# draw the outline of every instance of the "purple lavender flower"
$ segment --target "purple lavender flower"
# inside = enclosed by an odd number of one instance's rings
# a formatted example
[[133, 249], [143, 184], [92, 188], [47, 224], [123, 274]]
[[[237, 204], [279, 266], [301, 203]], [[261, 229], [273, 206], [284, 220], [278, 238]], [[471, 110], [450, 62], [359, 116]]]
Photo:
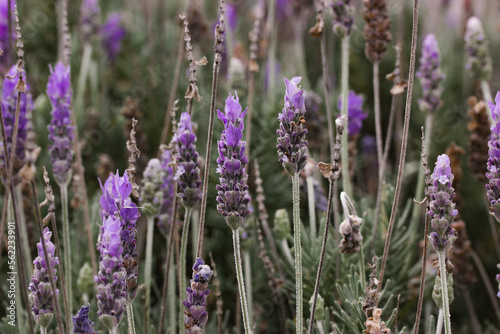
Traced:
[[333, 26], [333, 31], [342, 37], [351, 33], [353, 23], [354, 7], [350, 0], [334, 0], [332, 4], [331, 4], [333, 12], [334, 18], [332, 22]]
[[[43, 249], [42, 238], [38, 244], [37, 242], [38, 256], [33, 260], [34, 269], [29, 288], [30, 291], [29, 298], [34, 318], [40, 326], [46, 328], [52, 320], [54, 308], [53, 299], [53, 294], [49, 278], [49, 270], [51, 271], [55, 282], [57, 279], [55, 266], [59, 264], [59, 259], [55, 255], [55, 246], [50, 240], [52, 233], [47, 226], [43, 232], [43, 236], [49, 260], [49, 264], [46, 263]], [[57, 296], [60, 290], [56, 290], [56, 294]]]
[[[9, 0], [0, 0], [0, 48], [3, 52], [2, 56], [0, 56], [0, 70], [3, 74], [7, 69], [11, 62], [9, 54], [10, 54], [9, 44], [12, 43], [14, 45], [15, 36], [14, 27], [14, 20], [13, 15], [15, 4], [15, 0], [10, 0], [11, 7], [9, 12], [8, 6]], [[9, 13], [12, 24], [9, 30]]]
[[183, 304], [186, 308], [184, 317], [186, 332], [188, 334], [198, 334], [203, 332], [203, 328], [208, 320], [208, 315], [206, 308], [207, 303], [206, 301], [208, 294], [209, 296], [208, 284], [213, 274], [211, 269], [207, 264], [206, 266], [201, 258], [198, 258], [193, 266], [193, 277], [190, 286], [186, 288], [187, 297]]
[[82, 39], [83, 43], [88, 43], [91, 37], [98, 33], [99, 28], [98, 27], [98, 21], [100, 10], [99, 3], [98, 5], [98, 0], [83, 0], [81, 7], [81, 29]]
[[136, 224], [140, 216], [137, 206], [131, 201], [132, 186], [129, 180], [126, 172], [121, 178], [118, 172], [109, 176], [104, 185], [100, 184], [103, 194], [100, 199], [101, 209], [101, 216], [104, 221], [110, 217], [117, 219], [121, 224], [120, 236], [123, 249], [123, 261], [126, 269], [127, 279], [127, 300], [131, 301], [136, 297], [138, 287], [137, 282], [138, 270], [136, 244], [136, 237], [137, 231]]
[[166, 235], [167, 229], [167, 225], [170, 221], [173, 213], [174, 195], [174, 173], [172, 165], [173, 161], [172, 152], [170, 149], [165, 148], [163, 152], [160, 160], [162, 168], [164, 172], [163, 177], [163, 181], [161, 187], [163, 193], [162, 198], [163, 199], [157, 218], [158, 222], [158, 226], [163, 234]]
[[481, 22], [477, 17], [470, 17], [467, 23], [466, 30], [464, 37], [467, 57], [466, 69], [470, 71], [476, 79], [487, 80], [490, 78], [493, 70], [492, 66], [492, 62], [489, 51], [488, 45]]
[[220, 176], [220, 184], [216, 186], [217, 192], [217, 209], [224, 217], [228, 226], [235, 230], [241, 226], [249, 212], [248, 205], [250, 201], [248, 190], [247, 180], [248, 176], [245, 167], [248, 162], [248, 159], [245, 154], [246, 142], [242, 141], [244, 125], [244, 119], [247, 109], [242, 112], [242, 108], [239, 103], [239, 99], [235, 91], [235, 96], [229, 95], [226, 101], [224, 112], [218, 111], [218, 118], [223, 121], [224, 126], [218, 146], [219, 156], [217, 159], [218, 166], [216, 171]]
[[286, 172], [292, 176], [302, 171], [305, 166], [307, 158], [307, 141], [305, 138], [307, 131], [304, 126], [305, 122], [304, 114], [306, 113], [304, 100], [303, 91], [299, 86], [302, 77], [295, 77], [290, 81], [285, 77], [286, 93], [284, 99], [285, 105], [278, 117], [280, 123], [280, 127], [277, 131], [278, 137], [277, 142], [277, 146], [279, 157], [279, 162], [281, 162]]
[[489, 105], [495, 124], [491, 126], [491, 136], [488, 145], [489, 149], [488, 151], [489, 157], [487, 163], [488, 172], [485, 174], [490, 183], [486, 185], [487, 191], [487, 196], [490, 203], [490, 214], [492, 214], [499, 223], [500, 221], [500, 92], [498, 92], [495, 99], [495, 103], [489, 101]]
[[228, 26], [231, 30], [232, 33], [234, 33], [236, 29], [238, 22], [237, 6], [234, 4], [230, 3], [226, 3], [226, 10], [225, 15], [227, 22]]
[[[360, 133], [364, 120], [368, 117], [368, 112], [363, 111], [362, 107], [364, 99], [361, 94], [357, 95], [354, 91], [350, 91], [348, 98], [348, 120], [349, 118], [348, 127], [348, 136], [351, 137], [358, 135]], [[342, 100], [340, 95], [338, 103], [338, 109], [342, 111]], [[340, 117], [340, 113], [338, 116]]]
[[423, 44], [422, 55], [420, 59], [420, 68], [417, 73], [417, 77], [420, 78], [420, 82], [422, 87], [423, 98], [418, 100], [419, 106], [422, 111], [433, 113], [440, 107], [442, 103], [441, 96], [443, 89], [441, 82], [446, 76], [441, 72], [440, 65], [440, 53], [438, 44], [434, 34], [428, 34], [425, 38]]
[[122, 18], [121, 13], [116, 12], [111, 14], [101, 28], [101, 31], [103, 47], [108, 55], [108, 58], [111, 62], [115, 59], [121, 48], [121, 43], [126, 34], [126, 31], [121, 25]]
[[200, 188], [201, 184], [200, 177], [200, 172], [198, 158], [198, 154], [196, 150], [196, 143], [197, 139], [193, 129], [193, 124], [190, 115], [186, 112], [181, 115], [180, 123], [177, 126], [177, 130], [172, 140], [177, 146], [176, 160], [178, 164], [176, 176], [179, 180], [178, 186], [179, 188], [179, 196], [183, 205], [187, 208], [192, 208], [198, 206], [201, 201], [202, 193]]
[[[500, 300], [500, 274], [497, 274], [496, 277], [497, 283], [498, 281], [498, 285], [499, 293], [498, 291], [497, 296]], [[500, 271], [500, 264], [497, 264], [497, 267]]]
[[97, 301], [99, 318], [110, 331], [115, 329], [120, 322], [124, 313], [127, 299], [127, 271], [125, 268], [123, 255], [124, 249], [121, 234], [123, 233], [121, 220], [113, 215], [103, 219], [103, 224], [101, 228], [100, 240], [97, 246], [100, 253], [100, 259], [98, 275], [95, 277], [95, 281], [98, 285], [97, 294]]
[[457, 233], [451, 226], [451, 224], [458, 213], [452, 200], [454, 196], [454, 189], [452, 186], [454, 176], [451, 171], [450, 162], [449, 158], [445, 153], [437, 157], [436, 166], [431, 176], [433, 186], [429, 187], [428, 192], [430, 196], [430, 210], [428, 211], [431, 221], [431, 227], [433, 231], [429, 234], [429, 239], [433, 247], [437, 252], [448, 251], [454, 241], [457, 237]]
[[49, 139], [52, 143], [49, 147], [49, 151], [53, 167], [54, 178], [59, 185], [67, 185], [71, 178], [71, 163], [74, 153], [72, 147], [72, 143], [74, 135], [74, 126], [71, 125], [71, 98], [72, 94], [69, 67], [65, 67], [62, 62], [58, 62], [54, 69], [50, 67], [51, 74], [47, 84], [47, 94], [51, 101], [53, 109], [51, 113], [52, 117], [51, 122], [48, 126], [49, 132]]
[[86, 306], [82, 306], [76, 316], [72, 316], [73, 328], [73, 332], [79, 334], [95, 334], [99, 333], [94, 330], [95, 323], [90, 320], [89, 317], [90, 303]]

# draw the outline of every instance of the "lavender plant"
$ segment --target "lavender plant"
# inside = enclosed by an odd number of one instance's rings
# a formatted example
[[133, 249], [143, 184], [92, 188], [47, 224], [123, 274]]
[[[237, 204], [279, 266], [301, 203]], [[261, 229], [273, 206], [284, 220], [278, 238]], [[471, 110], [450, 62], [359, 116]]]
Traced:
[[121, 13], [117, 12], [110, 14], [106, 22], [101, 26], [100, 30], [102, 38], [102, 46], [105, 51], [109, 61], [114, 61], [121, 49], [121, 43], [123, 39], [126, 35], [126, 31], [122, 25], [122, 17]]
[[72, 316], [73, 328], [73, 332], [79, 334], [97, 334], [98, 332], [94, 330], [95, 323], [89, 319], [90, 303], [86, 306], [82, 306], [78, 312], [76, 316]]
[[498, 92], [495, 98], [495, 102], [489, 102], [489, 106], [491, 110], [491, 115], [494, 122], [491, 127], [491, 136], [488, 145], [489, 148], [488, 153], [489, 157], [487, 163], [487, 168], [488, 170], [485, 175], [488, 180], [488, 184], [486, 186], [487, 192], [487, 196], [490, 206], [489, 210], [491, 215], [500, 223], [500, 92]]
[[206, 310], [207, 302], [207, 298], [210, 292], [208, 289], [208, 285], [213, 274], [213, 272], [209, 266], [205, 264], [201, 258], [198, 258], [193, 266], [193, 275], [190, 283], [190, 287], [186, 287], [186, 300], [183, 301], [183, 304], [186, 309], [184, 318], [186, 333], [189, 334], [196, 334], [203, 333], [203, 329], [208, 319], [208, 313]]
[[[3, 73], [8, 70], [8, 69], [11, 64], [10, 54], [11, 52], [11, 44], [15, 39], [14, 29], [12, 23], [9, 27], [10, 22], [14, 20], [13, 14], [14, 10], [15, 2], [14, 0], [2, 0], [0, 3], [0, 48], [3, 52], [3, 54], [0, 58], [0, 71]], [[10, 10], [9, 7], [9, 2], [10, 4]]]

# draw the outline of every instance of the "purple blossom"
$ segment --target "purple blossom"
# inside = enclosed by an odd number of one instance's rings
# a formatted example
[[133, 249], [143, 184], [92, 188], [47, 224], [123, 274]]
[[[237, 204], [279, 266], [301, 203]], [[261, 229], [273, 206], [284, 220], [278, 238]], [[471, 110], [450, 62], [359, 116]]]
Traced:
[[71, 125], [71, 101], [72, 93], [70, 79], [70, 71], [69, 67], [65, 67], [62, 62], [58, 62], [54, 69], [50, 67], [51, 74], [47, 84], [47, 95], [49, 96], [53, 109], [51, 113], [52, 117], [51, 122], [48, 126], [49, 132], [48, 138], [51, 142], [49, 148], [49, 152], [53, 167], [53, 173], [57, 183], [62, 186], [67, 185], [71, 178], [71, 163], [74, 153], [72, 147], [72, 143], [74, 136], [74, 126]]
[[83, 0], [81, 7], [81, 28], [82, 40], [84, 43], [88, 43], [91, 37], [98, 33], [99, 29], [98, 26], [98, 20], [100, 12], [100, 8], [97, 0]]
[[438, 44], [434, 34], [428, 34], [425, 38], [423, 44], [422, 55], [420, 59], [420, 68], [417, 73], [417, 77], [420, 78], [420, 82], [422, 87], [423, 98], [418, 100], [420, 109], [425, 112], [435, 112], [442, 104], [441, 96], [443, 89], [441, 82], [446, 76], [441, 72], [440, 65], [440, 53]]
[[207, 301], [206, 300], [209, 294], [208, 285], [213, 274], [211, 269], [207, 264], [206, 266], [201, 258], [198, 258], [193, 266], [193, 274], [190, 286], [186, 288], [186, 300], [182, 303], [186, 308], [184, 319], [186, 331], [187, 334], [198, 334], [203, 332], [203, 328], [208, 320], [208, 314], [206, 310]]
[[90, 303], [86, 306], [82, 306], [78, 312], [76, 316], [72, 316], [73, 328], [73, 332], [79, 334], [95, 334], [99, 333], [94, 330], [95, 323], [90, 320], [89, 317]]
[[11, 26], [9, 30], [9, 11], [8, 6], [9, 0], [0, 0], [0, 48], [3, 52], [3, 54], [0, 58], [0, 70], [3, 74], [7, 70], [11, 63], [9, 45], [14, 46], [15, 37], [14, 24], [14, 16], [13, 18], [14, 8], [16, 3], [15, 0], [10, 0], [10, 6], [11, 4], [10, 13]]
[[[496, 279], [498, 283], [498, 289], [499, 291], [497, 292], [497, 296], [500, 300], [500, 274], [497, 274], [496, 277]], [[497, 267], [500, 271], [500, 264], [497, 264]]]
[[178, 185], [179, 189], [179, 196], [183, 205], [187, 208], [192, 208], [198, 206], [201, 201], [202, 193], [200, 188], [201, 184], [200, 177], [200, 172], [198, 158], [198, 154], [196, 150], [196, 144], [197, 138], [194, 133], [193, 126], [190, 115], [186, 112], [181, 115], [179, 124], [177, 126], [177, 130], [172, 140], [177, 146], [176, 158], [178, 165], [176, 175], [179, 181]]
[[[50, 240], [52, 233], [47, 226], [43, 232], [43, 237], [47, 252], [47, 256], [49, 260], [49, 264], [48, 265], [45, 259], [45, 255], [43, 249], [42, 238], [37, 244], [38, 256], [33, 260], [34, 269], [29, 286], [30, 293], [29, 298], [34, 318], [41, 327], [48, 327], [52, 319], [54, 308], [53, 294], [49, 278], [49, 270], [51, 271], [55, 282], [57, 279], [55, 266], [59, 264], [59, 259], [55, 255], [55, 246]], [[56, 294], [57, 296], [60, 290], [56, 290]]]
[[304, 125], [305, 121], [304, 115], [306, 111], [305, 107], [303, 91], [299, 86], [302, 77], [295, 77], [290, 81], [285, 77], [286, 93], [284, 99], [285, 105], [282, 111], [279, 115], [280, 126], [277, 131], [278, 137], [277, 142], [277, 146], [279, 157], [278, 161], [281, 162], [286, 172], [292, 176], [302, 171], [305, 166], [307, 158], [307, 141], [305, 137], [307, 130]]
[[126, 30], [121, 26], [122, 17], [121, 13], [116, 12], [111, 14], [101, 28], [101, 31], [103, 47], [107, 54], [110, 61], [112, 61], [115, 59], [121, 48], [121, 43], [126, 34]]
[[[108, 329], [112, 330], [117, 327], [121, 320], [125, 310], [125, 306], [127, 299], [127, 271], [124, 264], [122, 240], [121, 236], [122, 232], [122, 221], [117, 217], [113, 215], [103, 219], [99, 241], [97, 246], [100, 253], [100, 259], [98, 275], [94, 278], [98, 286], [96, 298], [97, 298], [98, 312], [99, 318]], [[110, 178], [115, 176], [111, 174]]]
[[465, 35], [464, 35], [466, 54], [467, 58], [466, 69], [470, 71], [476, 79], [484, 80], [488, 80], [491, 76], [493, 70], [492, 66], [492, 62], [485, 34], [480, 20], [476, 17], [470, 17], [467, 22]]
[[227, 24], [233, 34], [235, 32], [238, 22], [237, 6], [234, 4], [230, 3], [226, 3], [226, 9], [225, 16]]
[[489, 107], [490, 107], [493, 119], [496, 123], [491, 126], [491, 136], [488, 145], [489, 149], [488, 152], [489, 158], [488, 156], [487, 166], [488, 172], [485, 174], [489, 182], [486, 186], [487, 190], [487, 196], [490, 203], [490, 212], [499, 223], [500, 221], [500, 92], [498, 92], [495, 99], [495, 103], [489, 101]]
[[454, 189], [452, 186], [454, 176], [451, 171], [450, 162], [449, 158], [445, 153], [437, 157], [436, 166], [431, 176], [432, 184], [428, 190], [430, 198], [430, 207], [428, 214], [431, 220], [431, 225], [432, 231], [428, 237], [433, 247], [437, 252], [448, 251], [454, 241], [457, 237], [457, 233], [451, 226], [451, 224], [458, 213], [452, 200], [454, 196]]
[[[17, 73], [17, 66], [15, 65], [10, 68], [3, 82], [1, 106], [3, 114], [3, 119], [7, 141], [7, 151], [8, 149], [7, 159], [10, 155], [10, 149], [12, 146], [12, 140], [14, 129], [16, 107], [18, 92], [16, 86], [19, 80]], [[14, 173], [16, 174], [24, 164], [25, 160], [25, 144], [27, 136], [27, 125], [29, 121], [26, 113], [33, 111], [33, 104], [30, 93], [21, 93], [20, 96], [21, 96], [19, 112], [19, 121], [18, 134], [14, 159]], [[0, 171], [6, 171], [6, 156], [4, 150], [4, 145], [0, 144]], [[29, 92], [29, 85], [26, 85], [26, 91]]]
[[171, 222], [171, 216], [173, 215], [174, 193], [174, 173], [172, 165], [173, 161], [172, 152], [170, 149], [164, 148], [160, 161], [163, 172], [164, 170], [162, 183], [161, 187], [162, 193], [162, 201], [159, 212], [157, 217], [158, 221], [158, 226], [164, 235], [166, 235], [167, 227], [167, 223]]
[[247, 180], [248, 176], [245, 167], [248, 162], [248, 159], [245, 154], [246, 142], [242, 141], [244, 126], [244, 119], [247, 109], [242, 112], [242, 108], [239, 103], [239, 99], [235, 91], [235, 96], [229, 95], [226, 101], [224, 112], [218, 111], [218, 118], [223, 121], [224, 127], [218, 145], [219, 156], [217, 159], [218, 166], [216, 171], [220, 176], [220, 184], [216, 186], [217, 192], [217, 209], [224, 217], [228, 226], [235, 230], [241, 226], [249, 212], [248, 205], [250, 201], [248, 190]]
[[332, 5], [331, 3], [334, 18], [332, 22], [333, 27], [333, 31], [342, 36], [349, 35], [352, 29], [354, 18], [354, 7], [351, 0], [333, 0]]
[[[361, 94], [357, 95], [354, 91], [350, 91], [348, 98], [348, 136], [351, 137], [358, 135], [360, 132], [364, 121], [368, 115], [368, 111], [363, 111], [362, 107], [364, 99]], [[340, 95], [338, 103], [338, 109], [342, 111], [342, 99]], [[340, 117], [340, 113], [338, 116]]]
[[117, 219], [121, 225], [120, 233], [121, 245], [123, 248], [123, 259], [126, 270], [127, 284], [127, 297], [128, 301], [132, 301], [136, 297], [138, 287], [137, 282], [138, 270], [136, 244], [136, 239], [137, 229], [136, 224], [140, 216], [137, 206], [131, 201], [132, 186], [129, 180], [126, 172], [121, 178], [118, 172], [109, 176], [104, 185], [101, 184], [101, 189], [103, 194], [100, 198], [101, 210], [101, 216], [104, 222], [110, 217]]

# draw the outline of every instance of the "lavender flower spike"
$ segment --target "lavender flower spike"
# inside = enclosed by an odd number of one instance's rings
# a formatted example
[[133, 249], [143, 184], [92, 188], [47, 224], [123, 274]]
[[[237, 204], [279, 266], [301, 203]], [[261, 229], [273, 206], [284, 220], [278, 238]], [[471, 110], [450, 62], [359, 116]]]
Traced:
[[49, 147], [49, 151], [53, 167], [53, 171], [54, 177], [57, 183], [62, 186], [67, 185], [71, 178], [71, 164], [74, 153], [72, 147], [72, 143], [74, 135], [74, 126], [71, 125], [71, 100], [72, 94], [70, 78], [70, 71], [69, 67], [65, 67], [62, 62], [58, 62], [54, 69], [50, 67], [51, 74], [47, 84], [47, 95], [49, 96], [53, 109], [51, 113], [52, 117], [51, 122], [48, 126], [49, 132], [49, 139], [52, 143]]
[[186, 112], [181, 115], [180, 121], [177, 126], [177, 130], [172, 140], [177, 146], [176, 160], [178, 164], [176, 176], [179, 180], [179, 196], [183, 205], [187, 208], [192, 208], [197, 206], [200, 204], [202, 196], [199, 165], [198, 158], [198, 154], [196, 150], [196, 144], [197, 138], [194, 132], [190, 114]]
[[490, 212], [499, 223], [500, 221], [500, 92], [497, 92], [495, 103], [489, 101], [489, 106], [491, 110], [492, 116], [495, 123], [491, 128], [491, 136], [488, 145], [489, 148], [488, 153], [489, 157], [487, 163], [488, 172], [485, 174], [489, 182], [486, 186], [487, 190], [487, 196], [490, 203]]
[[161, 163], [159, 159], [154, 158], [149, 161], [143, 175], [143, 184], [141, 188], [141, 196], [140, 200], [145, 211], [148, 216], [154, 216], [158, 214], [160, 205], [162, 204], [163, 198], [163, 193], [161, 188], [163, 181], [165, 172], [162, 168]]
[[[351, 137], [358, 135], [360, 133], [364, 120], [368, 117], [368, 112], [362, 110], [363, 102], [363, 97], [361, 94], [357, 95], [354, 91], [350, 91], [348, 98], [348, 120], [349, 118], [348, 127], [348, 136]], [[342, 99], [340, 95], [338, 103], [338, 109], [342, 111]]]
[[279, 157], [279, 162], [281, 162], [286, 172], [292, 176], [302, 171], [305, 166], [307, 158], [307, 141], [305, 138], [307, 131], [304, 126], [305, 122], [304, 114], [306, 113], [303, 92], [299, 85], [301, 81], [301, 77], [295, 77], [290, 81], [286, 78], [284, 79], [286, 87], [285, 102], [285, 106], [277, 118], [280, 122], [280, 126], [277, 132], [279, 136], [277, 140], [277, 146]]
[[443, 89], [441, 82], [446, 76], [441, 72], [440, 65], [440, 53], [438, 44], [434, 34], [428, 34], [425, 38], [423, 44], [422, 55], [420, 59], [420, 69], [416, 74], [420, 81], [422, 88], [423, 98], [418, 100], [420, 111], [432, 113], [436, 111], [442, 104], [441, 96]]
[[172, 164], [173, 162], [172, 152], [169, 148], [164, 148], [160, 161], [163, 174], [163, 178], [162, 183], [160, 187], [162, 192], [162, 202], [157, 216], [158, 226], [160, 230], [165, 237], [167, 234], [167, 225], [170, 221], [170, 218], [173, 213], [174, 189], [174, 172]]
[[98, 332], [94, 330], [95, 323], [90, 320], [88, 316], [90, 308], [90, 303], [86, 306], [82, 306], [76, 316], [72, 316], [73, 328], [73, 332], [79, 334], [98, 334]]
[[490, 78], [493, 70], [491, 57], [489, 52], [488, 43], [480, 20], [476, 17], [470, 17], [468, 20], [464, 37], [467, 57], [466, 69], [470, 71], [476, 79], [487, 80]]
[[[12, 63], [10, 56], [9, 44], [12, 40], [12, 45], [14, 46], [15, 35], [14, 28], [14, 12], [15, 2], [14, 0], [10, 0], [10, 5], [11, 7], [9, 11], [9, 0], [0, 0], [0, 48], [3, 52], [3, 54], [0, 58], [0, 69], [1, 73], [4, 73]], [[9, 18], [11, 21], [11, 27], [9, 27]]]
[[334, 18], [332, 23], [333, 25], [333, 31], [341, 37], [346, 35], [350, 35], [352, 28], [354, 20], [353, 14], [355, 10], [351, 0], [335, 0], [331, 3]]
[[[30, 292], [29, 297], [33, 315], [37, 323], [43, 328], [47, 328], [51, 321], [52, 321], [54, 308], [53, 294], [49, 280], [49, 276], [48, 271], [51, 269], [55, 282], [57, 279], [55, 266], [59, 264], [59, 259], [55, 255], [55, 246], [50, 240], [52, 233], [47, 226], [43, 232], [43, 236], [50, 264], [46, 264], [42, 241], [37, 243], [38, 255], [33, 261], [34, 269], [29, 288]], [[58, 295], [59, 291], [57, 289], [56, 294]]]
[[91, 37], [97, 34], [99, 30], [98, 25], [98, 21], [100, 10], [99, 3], [98, 5], [98, 0], [83, 0], [81, 7], [81, 35], [83, 43], [88, 43]]
[[209, 266], [204, 264], [203, 260], [198, 257], [193, 267], [193, 276], [190, 287], [186, 287], [187, 297], [183, 304], [186, 308], [184, 317], [186, 332], [188, 334], [199, 334], [203, 332], [203, 328], [208, 320], [208, 314], [206, 310], [206, 299], [209, 294], [208, 285], [213, 274], [213, 272]]
[[115, 12], [110, 15], [108, 19], [101, 28], [102, 41], [103, 47], [107, 54], [109, 60], [112, 61], [115, 59], [121, 48], [121, 43], [126, 34], [126, 31], [121, 25], [122, 18], [121, 13]]
[[454, 176], [451, 172], [450, 162], [449, 158], [445, 153], [437, 157], [436, 166], [431, 176], [433, 186], [429, 187], [428, 191], [430, 196], [430, 210], [427, 212], [430, 217], [432, 231], [428, 237], [434, 249], [437, 253], [447, 252], [450, 248], [452, 244], [457, 237], [457, 233], [451, 226], [451, 224], [458, 213], [452, 200], [454, 196], [454, 189], [452, 186]]
[[95, 281], [98, 285], [97, 293], [98, 317], [111, 332], [117, 327], [121, 320], [125, 310], [127, 291], [127, 271], [124, 264], [122, 240], [121, 235], [123, 233], [121, 220], [114, 216], [110, 216], [103, 221], [98, 249], [100, 253], [100, 259], [98, 275], [95, 277]]
[[248, 175], [245, 169], [248, 159], [245, 154], [246, 142], [242, 141], [244, 125], [244, 119], [247, 109], [242, 112], [242, 108], [239, 103], [239, 99], [235, 91], [235, 96], [229, 95], [226, 101], [224, 112], [218, 111], [218, 118], [223, 121], [224, 126], [218, 146], [219, 156], [217, 159], [218, 166], [216, 171], [220, 176], [220, 184], [216, 186], [217, 192], [217, 209], [224, 217], [228, 225], [231, 229], [236, 230], [242, 225], [245, 219], [250, 212], [248, 207], [250, 199], [247, 182]]

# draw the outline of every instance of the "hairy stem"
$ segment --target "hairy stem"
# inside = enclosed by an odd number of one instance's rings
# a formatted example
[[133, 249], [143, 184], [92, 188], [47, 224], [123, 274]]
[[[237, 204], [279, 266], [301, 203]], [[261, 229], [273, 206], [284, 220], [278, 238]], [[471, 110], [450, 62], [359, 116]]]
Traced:
[[421, 316], [424, 296], [425, 288], [425, 280], [426, 272], [428, 243], [429, 223], [429, 215], [426, 215], [424, 231], [424, 246], [422, 256], [422, 265], [420, 283], [418, 302], [417, 307], [416, 318], [414, 328], [414, 334], [418, 334]]
[[[182, 296], [184, 295], [186, 287], [186, 265], [187, 247], [190, 223], [193, 209], [191, 208], [185, 208], [185, 213], [184, 224], [182, 232], [181, 242], [180, 249], [179, 282], [179, 295]], [[180, 298], [179, 321], [184, 320], [183, 303], [183, 297]], [[180, 328], [179, 334], [184, 333], [184, 329]]]
[[249, 319], [253, 319], [253, 303], [252, 280], [252, 276], [253, 274], [251, 268], [251, 259], [250, 254], [248, 250], [243, 250], [244, 273], [246, 282], [247, 282], [246, 286], [246, 294], [248, 306], [248, 309]]
[[[481, 87], [483, 98], [483, 99], [486, 103], [491, 102], [493, 102], [493, 98], [491, 92], [490, 86], [487, 80], [481, 80]], [[487, 112], [490, 123], [492, 125], [496, 123], [493, 119], [492, 113], [488, 112]]]
[[144, 333], [147, 334], [148, 332], [150, 313], [151, 291], [151, 278], [152, 256], [153, 240], [154, 220], [154, 216], [148, 216], [147, 228], [146, 245], [145, 268], [145, 283], [146, 289], [145, 298], [145, 302], [144, 329]]
[[248, 305], [247, 301], [245, 285], [244, 281], [240, 251], [240, 242], [239, 233], [237, 229], [232, 231], [233, 235], [233, 245], [234, 251], [236, 272], [238, 284], [238, 289], [240, 297], [241, 309], [244, 324], [245, 334], [249, 334], [252, 333], [252, 328], [250, 322], [250, 318], [248, 310]]
[[445, 334], [451, 334], [451, 323], [449, 305], [448, 287], [447, 278], [446, 263], [445, 265], [446, 259], [446, 255], [445, 251], [438, 252], [441, 281], [442, 299], [443, 303], [442, 307], [445, 327]]
[[135, 328], [134, 316], [133, 309], [133, 305], [132, 301], [126, 303], [126, 309], [128, 328], [128, 334], [134, 334], [136, 333]]
[[[20, 228], [20, 232], [24, 237], [22, 242], [22, 246], [24, 251], [25, 263], [33, 263], [32, 259], [30, 245], [28, 238], [28, 233], [26, 223], [26, 219], [24, 213], [23, 197], [21, 188], [21, 184], [17, 184], [14, 188], [14, 193], [13, 193], [16, 198], [16, 202], [19, 207], [18, 214], [19, 212]], [[31, 265], [26, 268], [27, 272], [27, 277], [31, 277], [33, 273], [33, 268]]]
[[442, 333], [444, 317], [442, 308], [440, 308], [439, 311], [437, 323], [436, 330], [435, 334], [440, 334]]
[[303, 287], [302, 283], [303, 279], [302, 274], [302, 261], [301, 238], [300, 206], [299, 174], [292, 175], [293, 210], [294, 245], [295, 261], [294, 260], [296, 279], [296, 333], [302, 333], [303, 323]]
[[311, 239], [315, 239], [317, 235], [316, 222], [315, 197], [314, 199], [314, 176], [310, 175], [306, 177], [307, 186], [308, 206], [309, 213], [310, 229], [310, 231]]
[[381, 115], [380, 91], [379, 70], [379, 61], [373, 61], [373, 78], [374, 100], [375, 127], [376, 133], [376, 142], [378, 163], [379, 169], [379, 174], [382, 166], [382, 157], [383, 153], [382, 148], [382, 138]]
[[342, 106], [341, 115], [346, 117], [345, 130], [342, 135], [341, 150], [341, 160], [343, 164], [342, 169], [347, 172], [342, 173], [343, 185], [343, 190], [347, 195], [351, 196], [352, 194], [351, 185], [348, 170], [349, 172], [349, 166], [348, 133], [348, 116], [347, 118], [348, 110], [348, 94], [349, 96], [348, 87], [349, 65], [349, 35], [346, 34], [342, 39], [342, 61], [341, 76]]
[[71, 249], [70, 234], [69, 223], [68, 200], [68, 196], [67, 185], [61, 185], [60, 192], [61, 196], [63, 231], [64, 260], [65, 274], [65, 281], [67, 290], [66, 294], [68, 299], [68, 309], [71, 314], [73, 312], [72, 303], [72, 287], [71, 264]]

